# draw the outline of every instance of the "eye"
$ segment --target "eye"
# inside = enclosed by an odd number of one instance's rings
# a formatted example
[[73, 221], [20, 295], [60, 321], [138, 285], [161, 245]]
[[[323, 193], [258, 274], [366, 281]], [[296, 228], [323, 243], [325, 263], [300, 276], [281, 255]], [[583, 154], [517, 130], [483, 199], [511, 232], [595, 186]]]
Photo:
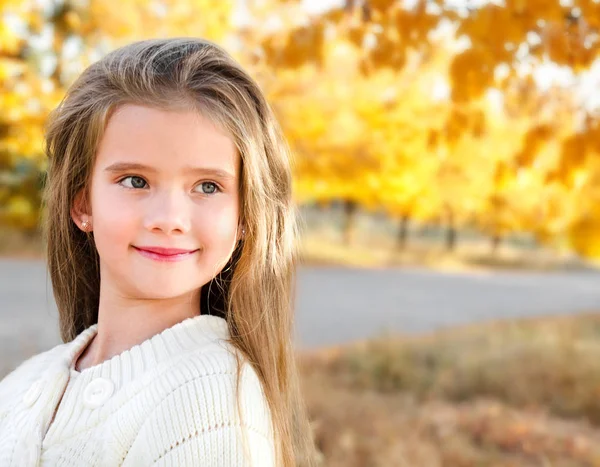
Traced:
[[[142, 178], [138, 176], [127, 176], [120, 180], [119, 183], [128, 188], [139, 189], [143, 188], [146, 183], [146, 181]], [[132, 183], [128, 184], [123, 183], [127, 180], [130, 180], [131, 182]]]
[[220, 191], [218, 186], [217, 184], [213, 182], [207, 181], [208, 182], [203, 182], [200, 184], [196, 186], [201, 187], [202, 191], [202, 193], [207, 194], [213, 194], [219, 191]]

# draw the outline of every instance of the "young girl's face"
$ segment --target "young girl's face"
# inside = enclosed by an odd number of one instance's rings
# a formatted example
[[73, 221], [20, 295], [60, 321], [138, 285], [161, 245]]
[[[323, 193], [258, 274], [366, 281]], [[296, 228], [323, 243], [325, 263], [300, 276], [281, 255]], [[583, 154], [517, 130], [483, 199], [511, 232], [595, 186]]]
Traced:
[[[110, 118], [98, 150], [90, 188], [91, 220], [95, 243], [100, 257], [102, 289], [107, 286], [134, 298], [170, 298], [197, 291], [220, 271], [230, 258], [241, 232], [239, 225], [239, 157], [232, 139], [205, 117], [194, 111], [167, 111], [135, 105], [126, 105], [119, 108]], [[190, 253], [166, 256], [147, 251], [154, 248], [183, 249]]]

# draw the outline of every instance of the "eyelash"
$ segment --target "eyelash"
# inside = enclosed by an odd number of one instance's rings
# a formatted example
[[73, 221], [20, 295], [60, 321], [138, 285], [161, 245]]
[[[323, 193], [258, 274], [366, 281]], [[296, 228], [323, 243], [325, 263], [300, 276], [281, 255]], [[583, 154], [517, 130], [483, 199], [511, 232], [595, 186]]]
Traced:
[[[211, 193], [203, 193], [201, 194], [208, 195], [213, 195], [217, 193], [222, 191], [222, 190], [219, 184], [215, 182], [211, 181], [204, 181], [195, 186], [199, 186], [205, 183], [210, 183], [214, 185], [215, 187], [215, 192]], [[117, 183], [123, 186], [122, 183], [125, 180], [129, 178], [137, 178], [143, 180], [147, 185], [148, 183], [143, 177], [135, 175], [129, 175], [119, 179]], [[143, 189], [145, 188], [127, 187], [123, 187], [131, 190], [136, 190]]]

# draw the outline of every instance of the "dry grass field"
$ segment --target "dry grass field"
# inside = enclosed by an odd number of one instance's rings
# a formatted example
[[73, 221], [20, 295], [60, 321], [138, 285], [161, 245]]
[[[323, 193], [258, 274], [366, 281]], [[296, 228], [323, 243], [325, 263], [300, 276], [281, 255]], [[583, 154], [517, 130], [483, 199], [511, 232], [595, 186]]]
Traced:
[[551, 466], [555, 467], [600, 466], [600, 314], [574, 317], [538, 319], [473, 326], [417, 337], [389, 337], [338, 348], [318, 351], [300, 356], [306, 399], [324, 466], [357, 466], [466, 467]]

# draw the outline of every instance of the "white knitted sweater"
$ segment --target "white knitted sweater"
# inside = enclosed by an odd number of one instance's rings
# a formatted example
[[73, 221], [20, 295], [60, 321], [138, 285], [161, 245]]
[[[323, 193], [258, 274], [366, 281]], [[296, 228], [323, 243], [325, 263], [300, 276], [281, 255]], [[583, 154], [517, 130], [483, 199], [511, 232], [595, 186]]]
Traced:
[[[274, 466], [273, 433], [269, 409], [258, 376], [244, 359], [240, 393], [243, 426], [236, 415], [235, 382], [236, 363], [233, 347], [221, 340], [229, 336], [225, 319], [209, 315], [200, 315], [185, 320], [120, 354], [102, 363], [77, 372], [74, 363], [98, 330], [96, 324], [86, 329], [71, 342], [59, 345], [27, 360], [0, 382], [0, 467], [57, 466], [130, 466]], [[244, 458], [242, 427], [246, 429], [250, 458]]]

